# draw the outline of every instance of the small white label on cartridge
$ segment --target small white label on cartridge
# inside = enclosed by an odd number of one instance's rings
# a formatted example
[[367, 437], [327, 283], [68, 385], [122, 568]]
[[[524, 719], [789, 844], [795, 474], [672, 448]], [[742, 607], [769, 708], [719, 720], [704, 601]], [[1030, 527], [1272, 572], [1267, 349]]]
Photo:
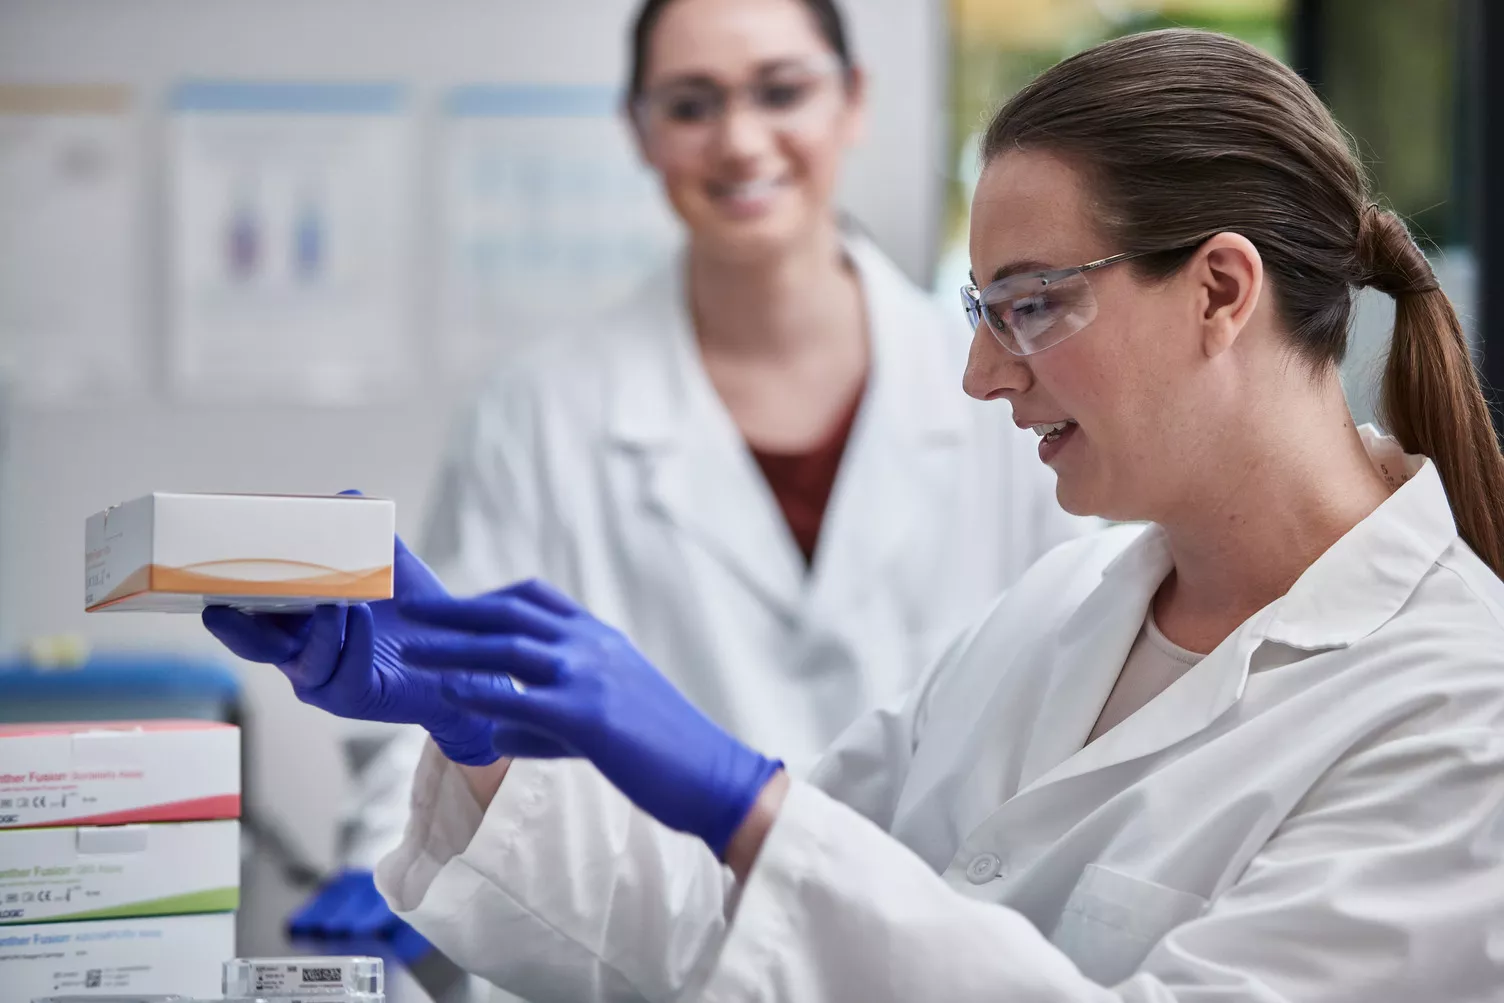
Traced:
[[345, 973], [342, 966], [319, 965], [315, 966], [266, 964], [253, 966], [252, 989], [257, 992], [272, 992], [316, 988], [344, 988]]

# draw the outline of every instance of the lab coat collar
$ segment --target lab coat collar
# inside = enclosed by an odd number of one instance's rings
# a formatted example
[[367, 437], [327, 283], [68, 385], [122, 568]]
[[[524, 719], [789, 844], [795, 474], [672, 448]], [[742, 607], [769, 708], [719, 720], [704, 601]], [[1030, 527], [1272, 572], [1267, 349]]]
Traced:
[[787, 614], [798, 601], [804, 573], [801, 556], [751, 453], [703, 369], [688, 310], [682, 257], [648, 281], [621, 315], [624, 324], [612, 346], [608, 434], [619, 456], [626, 455], [640, 473], [645, 503], [721, 560], [776, 609]]
[[935, 516], [936, 494], [957, 471], [953, 451], [964, 442], [970, 417], [961, 383], [962, 368], [942, 340], [949, 334], [930, 302], [867, 240], [849, 235], [845, 248], [861, 278], [873, 354], [868, 382], [827, 507], [813, 566], [806, 582], [807, 617], [828, 624], [851, 621], [844, 611], [860, 606], [876, 584], [898, 573], [892, 558], [912, 543], [916, 529]]
[[968, 418], [958, 372], [946, 372], [945, 353], [931, 339], [941, 335], [926, 299], [865, 239], [850, 235], [844, 245], [861, 278], [872, 345], [872, 369], [822, 529], [815, 575], [807, 576], [802, 556], [752, 455], [704, 371], [687, 305], [686, 261], [682, 255], [650, 281], [623, 313], [623, 324], [613, 345], [609, 436], [619, 449], [639, 455], [647, 469], [649, 501], [726, 561], [787, 616], [796, 616], [813, 582], [819, 602], [838, 604], [872, 564], [905, 539], [911, 524], [924, 516], [921, 489], [907, 463], [921, 450], [954, 445], [963, 439]]
[[1436, 468], [1428, 458], [1403, 453], [1397, 442], [1367, 425], [1360, 429], [1373, 466], [1395, 490], [1377, 509], [1329, 548], [1272, 608], [1273, 618], [1266, 631], [1268, 639], [1305, 650], [1343, 648], [1374, 632], [1399, 611], [1431, 567], [1458, 535], [1446, 493]]
[[[642, 447], [673, 446], [701, 431], [688, 421], [703, 419], [705, 409], [725, 410], [704, 372], [688, 309], [687, 258], [682, 251], [643, 285], [625, 307], [633, 330], [617, 346], [619, 381], [613, 386], [609, 423], [614, 442]], [[872, 370], [866, 398], [882, 393], [894, 414], [894, 430], [908, 438], [958, 439], [963, 435], [967, 419], [959, 372], [947, 372], [941, 364], [944, 354], [928, 341], [934, 321], [923, 298], [892, 262], [864, 236], [845, 233], [842, 246], [861, 278], [872, 345]]]
[[672, 445], [691, 431], [683, 426], [686, 415], [707, 409], [694, 376], [699, 363], [687, 309], [681, 257], [676, 256], [669, 265], [652, 274], [626, 303], [620, 314], [625, 320], [624, 330], [617, 331], [609, 344], [613, 374], [608, 424], [610, 437], [617, 443], [640, 447]]
[[932, 304], [872, 242], [858, 234], [847, 234], [843, 247], [861, 279], [872, 346], [872, 365], [867, 395], [869, 399], [881, 398], [891, 421], [887, 432], [913, 444], [925, 441], [957, 442], [965, 437], [968, 401], [962, 388], [962, 371], [951, 367], [943, 347], [936, 342], [948, 334], [937, 321]]
[[1405, 455], [1393, 441], [1366, 426], [1361, 431], [1375, 467], [1396, 491], [1313, 563], [1288, 592], [1248, 620], [1211, 653], [1140, 710], [1090, 744], [1085, 744], [1143, 623], [1153, 597], [1174, 563], [1162, 528], [1151, 526], [1104, 569], [1100, 583], [1064, 624], [1046, 667], [1053, 677], [1038, 719], [1054, 722], [1055, 728], [1032, 742], [1020, 778], [1020, 790], [1042, 786], [1155, 753], [1196, 734], [1213, 723], [1242, 698], [1254, 653], [1266, 640], [1310, 651], [1344, 647], [1370, 634], [1397, 612], [1457, 534], [1449, 505], [1434, 465], [1427, 458]]
[[[1047, 722], [1030, 743], [1019, 776], [1020, 791], [1120, 761], [1112, 749], [1103, 747], [1128, 725], [1135, 725], [1147, 707], [1090, 746], [1085, 744], [1146, 616], [1154, 594], [1172, 568], [1172, 559], [1163, 530], [1152, 524], [1103, 569], [1101, 581], [1063, 624], [1055, 642], [1034, 658], [1038, 671], [1047, 672], [1050, 682], [1038, 714], [1033, 715], [1036, 728]], [[1145, 731], [1143, 738], [1152, 741], [1160, 736]]]

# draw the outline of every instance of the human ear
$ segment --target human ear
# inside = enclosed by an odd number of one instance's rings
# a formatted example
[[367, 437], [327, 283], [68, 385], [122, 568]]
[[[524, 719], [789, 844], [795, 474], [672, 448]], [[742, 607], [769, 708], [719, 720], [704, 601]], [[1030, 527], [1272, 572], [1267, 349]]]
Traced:
[[1189, 264], [1187, 272], [1196, 285], [1199, 302], [1198, 319], [1201, 325], [1203, 349], [1208, 357], [1216, 356], [1230, 349], [1253, 315], [1261, 296], [1264, 274], [1261, 256], [1251, 241], [1238, 233], [1224, 232], [1212, 237], [1202, 244]]

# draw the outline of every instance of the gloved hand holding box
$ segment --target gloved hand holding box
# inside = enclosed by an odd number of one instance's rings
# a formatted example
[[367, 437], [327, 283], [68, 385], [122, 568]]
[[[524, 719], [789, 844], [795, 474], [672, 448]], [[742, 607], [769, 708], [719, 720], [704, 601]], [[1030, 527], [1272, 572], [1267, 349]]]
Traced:
[[395, 506], [391, 501], [354, 495], [322, 496], [157, 493], [112, 507], [87, 519], [85, 537], [85, 606], [90, 611], [111, 610], [197, 612], [207, 605], [227, 605], [249, 610], [305, 610], [321, 603], [376, 600], [391, 597]]

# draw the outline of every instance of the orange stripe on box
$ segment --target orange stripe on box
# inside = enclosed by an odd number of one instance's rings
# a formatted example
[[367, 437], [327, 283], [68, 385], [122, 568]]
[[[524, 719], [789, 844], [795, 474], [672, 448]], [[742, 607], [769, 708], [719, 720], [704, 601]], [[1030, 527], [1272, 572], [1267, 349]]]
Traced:
[[149, 590], [151, 586], [152, 565], [145, 565], [136, 569], [129, 574], [99, 602], [95, 604], [93, 608], [115, 601], [126, 596]]
[[[151, 565], [151, 591], [182, 593], [213, 593], [243, 595], [284, 595], [363, 599], [381, 599], [391, 597], [391, 565], [353, 572], [322, 568], [317, 573], [295, 578], [268, 580], [250, 580], [182, 568]], [[276, 563], [314, 569], [320, 566], [283, 561], [262, 563]], [[211, 562], [216, 565], [239, 563], [235, 562]]]
[[[87, 608], [95, 610], [145, 591], [180, 594], [301, 597], [364, 600], [378, 600], [392, 597], [392, 569], [390, 565], [356, 571], [342, 571], [304, 562], [276, 560], [228, 560], [203, 563], [182, 568], [151, 564], [133, 571], [103, 599]], [[303, 569], [314, 573], [279, 579], [248, 579], [204, 572], [193, 569], [237, 564], [279, 565]]]

